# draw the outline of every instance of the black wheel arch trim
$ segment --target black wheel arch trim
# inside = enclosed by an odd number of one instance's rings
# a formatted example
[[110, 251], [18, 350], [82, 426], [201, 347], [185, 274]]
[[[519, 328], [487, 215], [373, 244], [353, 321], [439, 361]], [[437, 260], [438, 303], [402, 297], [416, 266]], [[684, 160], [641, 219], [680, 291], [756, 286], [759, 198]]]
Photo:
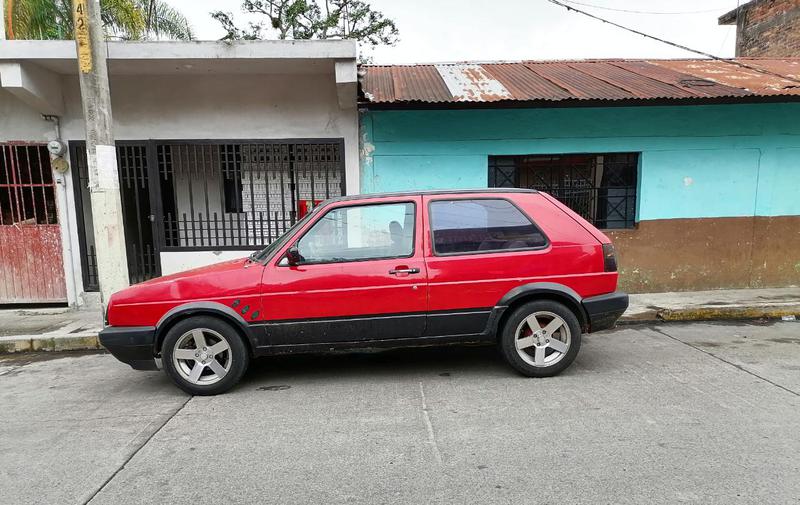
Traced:
[[161, 345], [166, 333], [166, 329], [171, 327], [176, 320], [197, 315], [209, 315], [218, 317], [234, 325], [247, 339], [246, 345], [251, 354], [256, 342], [250, 326], [242, 316], [232, 308], [218, 302], [201, 301], [186, 303], [175, 307], [171, 309], [163, 315], [156, 325], [156, 330], [153, 344], [155, 353], [159, 355]]
[[549, 282], [535, 282], [522, 285], [514, 288], [504, 295], [493, 309], [489, 319], [486, 332], [489, 333], [496, 333], [499, 329], [500, 324], [507, 309], [516, 302], [525, 298], [535, 297], [538, 295], [546, 295], [567, 300], [575, 311], [581, 325], [584, 329], [588, 327], [589, 318], [582, 303], [583, 299], [577, 292], [567, 286], [561, 284]]
[[498, 302], [497, 306], [509, 306], [522, 297], [535, 293], [548, 293], [566, 296], [579, 305], [582, 301], [582, 297], [572, 289], [562, 284], [547, 282], [536, 282], [522, 285], [512, 289]]

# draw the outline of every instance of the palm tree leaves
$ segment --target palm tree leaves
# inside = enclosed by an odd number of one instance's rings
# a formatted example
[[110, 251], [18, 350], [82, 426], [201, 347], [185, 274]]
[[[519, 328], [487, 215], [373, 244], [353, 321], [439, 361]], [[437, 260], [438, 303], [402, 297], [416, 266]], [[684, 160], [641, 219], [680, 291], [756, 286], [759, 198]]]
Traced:
[[8, 39], [59, 39], [68, 38], [72, 31], [71, 3], [67, 0], [6, 0], [6, 30]]
[[[118, 38], [128, 40], [136, 40], [142, 38], [145, 26], [144, 21], [144, 17], [137, 3], [132, 0], [100, 0], [101, 10], [101, 17], [106, 33], [107, 38]], [[70, 29], [72, 23], [70, 18]]]
[[[163, 0], [100, 0], [102, 20], [107, 37], [128, 40], [141, 40], [164, 39], [191, 40], [193, 36], [188, 20], [178, 11], [170, 6]], [[9, 14], [6, 29], [8, 39], [73, 39], [72, 0], [7, 0]]]
[[194, 38], [192, 30], [186, 18], [180, 12], [161, 0], [137, 0], [140, 11], [144, 13], [145, 19], [144, 27], [145, 39], [151, 39], [191, 40]]

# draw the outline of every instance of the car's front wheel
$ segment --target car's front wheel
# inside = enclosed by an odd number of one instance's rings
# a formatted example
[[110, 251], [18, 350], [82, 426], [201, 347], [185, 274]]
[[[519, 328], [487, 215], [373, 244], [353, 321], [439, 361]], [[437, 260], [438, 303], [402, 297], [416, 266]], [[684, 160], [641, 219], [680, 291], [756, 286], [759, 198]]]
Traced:
[[547, 377], [556, 375], [568, 367], [576, 357], [581, 343], [581, 327], [575, 314], [563, 304], [549, 300], [539, 300], [524, 304], [513, 311], [505, 322], [500, 335], [500, 348], [506, 360], [511, 366], [524, 375], [534, 377]]
[[180, 321], [168, 331], [162, 345], [162, 360], [165, 371], [180, 388], [193, 395], [214, 395], [226, 392], [238, 383], [247, 368], [249, 360], [247, 349], [238, 332], [229, 324], [219, 319], [208, 316], [197, 316]]

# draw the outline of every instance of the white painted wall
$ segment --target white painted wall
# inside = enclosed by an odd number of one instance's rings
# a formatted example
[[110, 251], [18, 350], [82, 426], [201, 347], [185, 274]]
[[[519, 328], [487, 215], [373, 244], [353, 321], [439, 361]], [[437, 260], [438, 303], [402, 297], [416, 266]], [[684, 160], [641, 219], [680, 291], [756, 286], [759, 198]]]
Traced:
[[[359, 185], [357, 130], [357, 108], [340, 109], [333, 74], [313, 75], [110, 76], [115, 138], [119, 140], [164, 139], [280, 139], [303, 138], [345, 138], [345, 161], [348, 193], [357, 193]], [[69, 139], [82, 139], [84, 135], [78, 83], [72, 76], [64, 76], [63, 82], [67, 113], [62, 123], [63, 137]]]
[[236, 250], [238, 251], [197, 251], [175, 252], [167, 252], [161, 253], [162, 269], [162, 274], [166, 275], [216, 263], [249, 256], [253, 251]]
[[[360, 188], [356, 107], [340, 109], [334, 73], [322, 74], [268, 75], [264, 74], [204, 75], [112, 75], [110, 79], [115, 136], [117, 140], [166, 139], [254, 139], [344, 138], [347, 194], [356, 194]], [[44, 121], [37, 112], [0, 88], [0, 140], [48, 141], [55, 137], [52, 123]], [[68, 272], [67, 279], [75, 278], [70, 303], [81, 303], [82, 285], [72, 177], [69, 172], [59, 185], [59, 215], [65, 247], [65, 268], [71, 265], [73, 276]], [[65, 112], [61, 120], [61, 138], [65, 141], [84, 139], [84, 128], [77, 75], [60, 75]], [[162, 253], [162, 270], [165, 274], [226, 259], [247, 256], [251, 251], [228, 251], [218, 254], [212, 252]]]
[[7, 91], [0, 88], [0, 141], [7, 141], [20, 140], [44, 142], [54, 139], [55, 134], [52, 123], [45, 121], [40, 114]]

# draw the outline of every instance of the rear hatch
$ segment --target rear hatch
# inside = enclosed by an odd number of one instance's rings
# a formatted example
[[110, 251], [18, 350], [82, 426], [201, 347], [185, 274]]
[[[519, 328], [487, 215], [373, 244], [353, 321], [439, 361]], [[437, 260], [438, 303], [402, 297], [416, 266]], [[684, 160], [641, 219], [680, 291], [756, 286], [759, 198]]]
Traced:
[[597, 240], [599, 241], [602, 247], [603, 261], [604, 272], [616, 272], [618, 268], [617, 265], [615, 249], [611, 241], [607, 236], [586, 220], [554, 197], [544, 192], [540, 192], [541, 195], [566, 214], [593, 236]]
[[602, 244], [610, 244], [611, 240], [607, 236], [586, 220], [554, 197], [544, 192], [540, 192], [540, 194], [579, 224], [591, 234]]

